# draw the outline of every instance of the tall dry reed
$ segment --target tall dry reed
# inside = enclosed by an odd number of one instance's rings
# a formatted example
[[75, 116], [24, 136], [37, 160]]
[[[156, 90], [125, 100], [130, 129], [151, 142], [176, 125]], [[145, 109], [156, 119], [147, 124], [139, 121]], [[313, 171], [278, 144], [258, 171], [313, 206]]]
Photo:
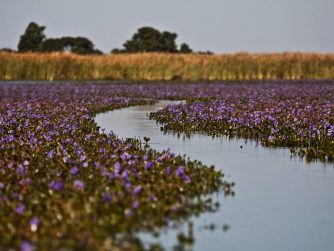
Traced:
[[29, 53], [25, 54], [0, 52], [0, 79], [5, 80], [81, 80], [85, 79], [96, 80], [189, 80], [193, 81], [204, 80], [253, 80], [276, 79], [334, 79], [334, 54], [296, 53], [282, 53], [252, 54], [244, 53], [217, 55], [187, 54], [163, 54], [157, 53], [123, 54], [91, 56], [82, 56], [64, 53], [51, 53], [47, 54]]

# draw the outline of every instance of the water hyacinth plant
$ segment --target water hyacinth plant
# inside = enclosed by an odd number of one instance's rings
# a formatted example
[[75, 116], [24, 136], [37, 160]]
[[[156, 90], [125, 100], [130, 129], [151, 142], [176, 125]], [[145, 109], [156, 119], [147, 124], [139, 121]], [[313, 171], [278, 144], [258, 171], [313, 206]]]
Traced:
[[232, 193], [231, 184], [221, 179], [223, 174], [196, 161], [190, 162], [168, 150], [160, 153], [148, 148], [143, 148], [137, 140], [131, 139], [123, 140], [112, 133], [101, 133], [93, 118], [95, 113], [127, 106], [150, 102], [143, 98], [156, 97], [161, 98], [170, 96], [172, 85], [161, 93], [161, 85], [91, 84], [0, 84], [0, 250], [35, 250], [142, 250], [143, 246], [135, 234], [144, 231], [154, 232], [161, 227], [168, 226], [171, 221], [178, 221], [200, 212], [217, 210], [214, 203], [203, 196], [216, 192], [222, 192], [226, 195]]
[[205, 91], [186, 104], [169, 106], [149, 116], [163, 125], [164, 130], [170, 130], [189, 133], [199, 132], [215, 136], [222, 135], [256, 139], [266, 146], [279, 147], [290, 147], [292, 152], [308, 159], [320, 159], [326, 161], [334, 161], [334, 82], [318, 83], [314, 82], [302, 83], [281, 82], [281, 83], [262, 84], [256, 83], [252, 85], [245, 84], [233, 85], [221, 85], [206, 87], [211, 89], [211, 95]]
[[169, 150], [158, 152], [143, 146], [136, 139], [119, 139], [114, 133], [101, 132], [93, 119], [96, 113], [132, 105], [146, 104], [154, 99], [172, 99], [187, 100], [186, 104], [170, 106], [152, 115], [167, 130], [191, 132], [202, 132], [212, 135], [226, 135], [254, 138], [269, 146], [286, 146], [309, 158], [315, 158], [333, 160], [334, 81], [281, 81], [275, 82], [219, 83], [158, 83], [136, 84], [117, 83], [103, 84], [85, 83], [24, 84], [0, 83], [0, 249], [35, 250], [115, 250], [143, 250], [143, 245], [135, 233], [146, 231], [154, 233], [160, 228], [202, 212], [216, 210], [216, 204], [205, 196], [218, 191], [225, 195], [232, 194], [232, 185], [224, 180], [221, 173], [196, 161], [188, 161]]

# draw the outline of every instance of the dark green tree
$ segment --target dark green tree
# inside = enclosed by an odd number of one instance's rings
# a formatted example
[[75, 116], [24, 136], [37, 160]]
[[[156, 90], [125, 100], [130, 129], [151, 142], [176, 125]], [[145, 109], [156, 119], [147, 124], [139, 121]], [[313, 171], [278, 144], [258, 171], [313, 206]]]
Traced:
[[177, 34], [167, 31], [160, 32], [160, 31], [154, 28], [150, 27], [140, 27], [137, 31], [132, 37], [131, 39], [126, 41], [123, 45], [125, 49], [118, 49], [116, 48], [111, 51], [111, 53], [127, 53], [150, 52], [157, 52], [178, 53], [176, 52], [188, 53], [192, 52], [192, 51], [187, 44], [181, 45], [181, 51], [178, 51], [176, 43]]
[[93, 42], [88, 39], [84, 37], [62, 37], [61, 39], [63, 43], [64, 50], [67, 51], [71, 51], [72, 53], [81, 54], [102, 54], [102, 52], [94, 48], [94, 46]]
[[60, 38], [49, 38], [43, 41], [42, 46], [41, 44], [40, 51], [43, 52], [57, 52], [55, 51], [62, 52], [67, 51], [78, 54], [102, 54], [102, 52], [94, 48], [94, 44], [88, 39], [84, 37], [64, 37]]
[[16, 51], [10, 48], [8, 48], [4, 47], [6, 48], [2, 48], [1, 47], [0, 52], [15, 53]]
[[133, 36], [131, 40], [127, 40], [124, 44], [124, 50], [120, 50], [116, 49], [113, 50], [114, 53], [125, 52], [131, 53], [142, 52], [177, 52], [177, 47], [175, 41], [177, 34], [166, 31], [162, 32], [162, 33], [158, 30], [154, 28], [150, 27], [143, 27], [138, 29], [138, 30]]
[[190, 48], [188, 44], [184, 43], [182, 43], [180, 47], [180, 48], [179, 52], [182, 53], [192, 53], [193, 52], [191, 48]]
[[63, 39], [57, 38], [49, 38], [45, 40], [44, 40], [40, 47], [40, 51], [43, 52], [63, 52], [64, 50], [64, 44], [62, 40]]
[[177, 46], [175, 41], [177, 37], [177, 35], [176, 33], [172, 33], [167, 31], [165, 31], [161, 33], [159, 43], [159, 51], [164, 52], [168, 52], [173, 53], [177, 52]]
[[44, 29], [45, 31], [45, 26], [40, 26], [34, 22], [31, 22], [26, 29], [24, 34], [20, 36], [20, 39], [18, 45], [18, 51], [21, 52], [26, 52], [30, 51], [34, 52], [39, 51], [42, 43], [45, 38]]
[[159, 50], [159, 44], [161, 37], [161, 33], [157, 30], [151, 27], [142, 27], [133, 35], [132, 39], [125, 42], [123, 46], [124, 46], [126, 52], [132, 53], [137, 52], [158, 52]]

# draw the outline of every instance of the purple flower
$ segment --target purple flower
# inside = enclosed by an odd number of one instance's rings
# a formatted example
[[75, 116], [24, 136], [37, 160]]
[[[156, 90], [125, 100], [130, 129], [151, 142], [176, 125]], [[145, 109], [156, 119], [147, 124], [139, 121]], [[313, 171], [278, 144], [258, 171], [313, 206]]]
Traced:
[[54, 154], [55, 156], [55, 152], [56, 151], [52, 150], [48, 152], [47, 155], [48, 158], [52, 158], [53, 156]]
[[35, 230], [36, 232], [41, 222], [41, 221], [38, 217], [34, 217], [30, 220], [29, 224], [30, 222], [30, 227], [31, 231], [35, 232]]
[[25, 178], [27, 179], [22, 179], [19, 183], [21, 184], [19, 185], [27, 186], [25, 185], [30, 185], [32, 182], [33, 181], [29, 178]]
[[80, 162], [84, 162], [82, 161], [86, 160], [86, 157], [87, 156], [84, 155], [80, 156]]
[[17, 213], [21, 215], [25, 212], [26, 206], [23, 204], [21, 204], [16, 208], [15, 212], [16, 210], [16, 214]]
[[117, 175], [120, 171], [121, 169], [120, 161], [119, 163], [118, 161], [114, 163], [114, 171]]
[[138, 202], [137, 200], [132, 203], [132, 208], [136, 209], [137, 207], [138, 209], [140, 202], [139, 204], [139, 200]]
[[122, 160], [127, 160], [131, 158], [131, 155], [128, 153], [126, 152], [124, 153], [120, 156]]
[[162, 163], [163, 162], [163, 158], [165, 157], [161, 156], [159, 157], [155, 160], [159, 163]]
[[109, 177], [110, 173], [107, 169], [103, 169], [102, 172], [102, 176], [107, 177]]
[[269, 141], [272, 142], [275, 140], [275, 136], [270, 135], [268, 138]]
[[145, 169], [147, 170], [152, 169], [153, 165], [154, 165], [151, 161], [147, 161], [145, 164]]
[[184, 175], [185, 171], [185, 167], [181, 165], [182, 166], [178, 166], [180, 167], [176, 170], [175, 174], [177, 174], [175, 175], [179, 177]]
[[165, 170], [165, 174], [169, 176], [171, 173], [171, 167], [169, 166], [167, 166]]
[[140, 158], [140, 155], [133, 155], [133, 158], [137, 160], [138, 159]]
[[18, 200], [22, 198], [21, 197], [19, 193], [15, 192], [13, 192], [12, 195], [13, 198]]
[[49, 188], [56, 191], [60, 191], [63, 190], [64, 186], [64, 183], [60, 180], [56, 180], [58, 181], [51, 181], [48, 186], [49, 186]]
[[73, 167], [70, 169], [70, 173], [73, 175], [77, 175], [79, 170], [77, 167]]
[[129, 176], [129, 174], [128, 170], [124, 170], [121, 175], [121, 178], [124, 180], [128, 180]]
[[68, 163], [67, 162], [69, 158], [66, 156], [65, 155], [62, 159], [64, 163]]
[[3, 182], [0, 182], [0, 189], [3, 189], [5, 186]]
[[75, 188], [79, 190], [83, 190], [85, 187], [85, 183], [79, 180], [75, 180], [74, 183]]
[[188, 184], [191, 183], [191, 180], [189, 176], [187, 175], [183, 175], [182, 180], [183, 178], [184, 183]]
[[157, 197], [153, 194], [152, 193], [149, 197], [150, 201], [155, 202], [157, 201]]
[[38, 225], [36, 226], [40, 225], [41, 221], [38, 217], [33, 217], [30, 221], [30, 225]]
[[23, 251], [31, 251], [35, 250], [35, 246], [31, 244], [31, 243], [27, 241], [23, 241], [20, 246], [20, 250]]
[[16, 168], [16, 173], [19, 175], [24, 175], [25, 174], [25, 170], [24, 166], [20, 165]]
[[12, 169], [14, 164], [11, 162], [9, 163], [8, 164], [8, 168], [11, 169]]
[[104, 192], [102, 196], [103, 203], [104, 202], [110, 202], [112, 199], [112, 195], [108, 192]]
[[9, 143], [14, 141], [15, 139], [16, 138], [12, 135], [9, 135], [7, 138], [7, 140]]
[[143, 186], [139, 185], [135, 187], [132, 192], [132, 195], [136, 195], [139, 194], [142, 189], [142, 187]]

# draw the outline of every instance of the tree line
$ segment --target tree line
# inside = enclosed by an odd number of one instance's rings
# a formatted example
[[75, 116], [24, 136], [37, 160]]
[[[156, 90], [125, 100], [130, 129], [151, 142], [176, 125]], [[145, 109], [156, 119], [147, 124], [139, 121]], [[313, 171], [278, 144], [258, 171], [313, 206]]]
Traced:
[[[34, 22], [30, 22], [24, 32], [20, 37], [17, 52], [39, 52], [43, 53], [52, 52], [71, 52], [71, 53], [87, 55], [92, 54], [103, 54], [101, 50], [95, 48], [95, 46], [91, 40], [85, 37], [74, 37], [68, 36], [57, 38], [47, 38], [44, 32], [46, 28], [45, 26], [41, 26]], [[134, 33], [132, 37], [123, 44], [123, 48], [116, 48], [111, 50], [111, 53], [134, 53], [145, 52], [178, 53], [192, 53], [193, 51], [188, 44], [183, 43], [178, 47], [176, 43], [177, 33], [166, 31], [160, 31], [152, 27], [141, 27]], [[16, 51], [6, 48], [0, 50], [1, 51], [12, 52], [16, 52]], [[208, 51], [206, 52], [200, 52], [198, 53], [213, 54]]]

